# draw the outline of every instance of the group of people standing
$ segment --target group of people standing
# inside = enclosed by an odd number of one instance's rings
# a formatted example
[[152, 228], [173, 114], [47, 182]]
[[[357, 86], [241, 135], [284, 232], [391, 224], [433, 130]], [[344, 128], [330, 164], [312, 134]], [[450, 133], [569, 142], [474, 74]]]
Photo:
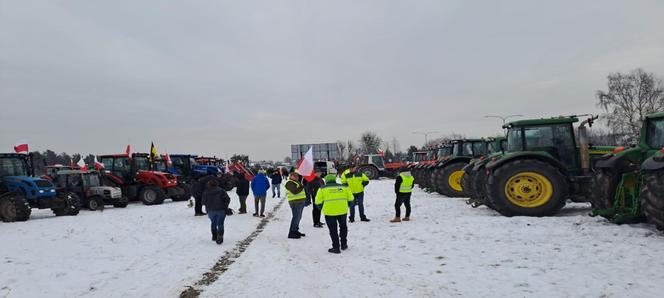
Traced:
[[[288, 177], [284, 187], [292, 215], [288, 235], [288, 239], [300, 239], [306, 235], [299, 230], [300, 223], [305, 207], [313, 204], [312, 212], [313, 226], [317, 228], [325, 227], [320, 217], [325, 217], [325, 223], [328, 227], [332, 245], [328, 252], [338, 254], [343, 250], [348, 249], [348, 231], [347, 220], [355, 223], [356, 205], [360, 221], [365, 222], [370, 222], [365, 213], [364, 204], [365, 188], [370, 182], [369, 178], [354, 166], [341, 174], [339, 183], [335, 174], [329, 174], [323, 177], [321, 170], [316, 170], [313, 179], [304, 179], [297, 171], [293, 170], [288, 173], [281, 171], [272, 171], [268, 172], [261, 170], [250, 182], [242, 173], [235, 173], [231, 176], [234, 183], [229, 189], [228, 175], [212, 176], [200, 180], [199, 187], [193, 192], [197, 200], [196, 208], [198, 208], [198, 198], [205, 207], [211, 222], [212, 239], [218, 244], [223, 243], [224, 221], [227, 214], [232, 214], [229, 208], [230, 198], [226, 192], [231, 190], [234, 186], [240, 202], [239, 214], [247, 213], [246, 201], [250, 188], [254, 198], [254, 217], [265, 217], [265, 206], [268, 190], [272, 189], [272, 198], [281, 197], [281, 186], [284, 176]], [[404, 221], [409, 221], [411, 211], [410, 198], [414, 183], [414, 179], [407, 169], [403, 169], [395, 181], [395, 218], [389, 221], [393, 223]], [[406, 211], [405, 217], [401, 220], [400, 213], [401, 205], [405, 205]], [[196, 215], [206, 214], [201, 210], [196, 209]]]

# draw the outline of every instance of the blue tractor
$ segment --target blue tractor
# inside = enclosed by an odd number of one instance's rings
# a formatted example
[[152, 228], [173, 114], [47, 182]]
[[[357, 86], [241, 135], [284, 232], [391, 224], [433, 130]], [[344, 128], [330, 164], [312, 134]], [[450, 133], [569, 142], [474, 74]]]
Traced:
[[217, 175], [223, 172], [221, 170], [218, 166], [210, 165], [203, 165], [198, 163], [195, 159], [197, 155], [181, 154], [169, 155], [170, 160], [170, 164], [164, 156], [157, 164], [157, 170], [172, 174], [177, 177], [178, 186], [185, 190], [185, 195], [180, 196], [181, 200], [188, 200], [191, 196], [194, 185], [200, 178], [209, 175]]
[[65, 193], [57, 194], [54, 186], [50, 181], [40, 178], [34, 177], [32, 161], [32, 155], [27, 154], [5, 153], [0, 153], [0, 195], [3, 199], [0, 203], [0, 215], [3, 221], [25, 221], [30, 217], [30, 208], [47, 209], [52, 209], [56, 216], [71, 215], [77, 215], [80, 209], [80, 203], [77, 196], [71, 193]]

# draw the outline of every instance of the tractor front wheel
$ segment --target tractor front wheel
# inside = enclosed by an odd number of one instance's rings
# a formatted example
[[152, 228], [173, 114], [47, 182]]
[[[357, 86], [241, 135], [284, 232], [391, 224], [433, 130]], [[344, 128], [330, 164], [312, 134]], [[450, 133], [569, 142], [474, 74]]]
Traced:
[[122, 198], [117, 199], [113, 205], [116, 208], [123, 208], [127, 207], [128, 203], [128, 198], [125, 196], [120, 197]]
[[644, 174], [643, 185], [640, 192], [641, 204], [643, 212], [645, 215], [648, 222], [656, 225], [657, 229], [664, 231], [664, 171], [661, 170], [656, 172], [648, 172]]
[[477, 197], [477, 193], [474, 188], [473, 182], [477, 173], [476, 171], [473, 171], [473, 167], [469, 166], [470, 167], [464, 168], [464, 173], [461, 179], [461, 185], [463, 190], [468, 196], [470, 200], [476, 201], [478, 196]]
[[162, 204], [165, 196], [164, 192], [161, 188], [151, 185], [147, 185], [141, 189], [139, 193], [139, 197], [143, 204], [148, 205]]
[[171, 199], [174, 201], [186, 201], [190, 199], [191, 197], [191, 188], [186, 184], [181, 184], [177, 186], [182, 189], [183, 194], [176, 196], [175, 196]]
[[555, 167], [547, 163], [537, 160], [525, 159], [510, 162], [494, 170], [492, 176], [488, 178], [487, 198], [498, 212], [505, 216], [513, 216], [517, 215], [528, 216], [549, 216], [555, 214], [565, 205], [568, 194], [568, 184], [564, 175]]
[[102, 197], [98, 196], [93, 196], [88, 199], [86, 207], [91, 211], [103, 210], [105, 206], [104, 205], [104, 201]]
[[374, 180], [379, 178], [379, 173], [378, 169], [372, 166], [364, 166], [366, 167], [361, 167], [359, 170], [360, 173], [362, 173], [367, 176], [370, 180]]
[[80, 206], [81, 204], [78, 195], [71, 193], [65, 193], [57, 198], [58, 199], [62, 200], [64, 204], [63, 208], [52, 209], [52, 210], [56, 216], [64, 216], [68, 215], [73, 216], [78, 214], [80, 210]]
[[456, 162], [446, 165], [440, 169], [438, 174], [434, 176], [434, 185], [436, 189], [439, 193], [448, 197], [464, 197], [466, 194], [461, 183], [461, 181], [464, 175], [464, 171], [463, 168], [468, 164], [464, 163]]
[[0, 219], [4, 222], [11, 222], [15, 221], [16, 215], [16, 208], [14, 200], [15, 199], [11, 196], [6, 196], [1, 198], [0, 199]]

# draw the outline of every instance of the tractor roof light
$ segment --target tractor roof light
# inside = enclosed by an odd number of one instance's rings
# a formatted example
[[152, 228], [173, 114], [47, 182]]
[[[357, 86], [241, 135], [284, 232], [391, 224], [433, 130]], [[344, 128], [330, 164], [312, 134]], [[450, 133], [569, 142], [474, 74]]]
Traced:
[[616, 147], [613, 151], [614, 155], [615, 154], [625, 151], [625, 147], [623, 146], [618, 146], [620, 147]]

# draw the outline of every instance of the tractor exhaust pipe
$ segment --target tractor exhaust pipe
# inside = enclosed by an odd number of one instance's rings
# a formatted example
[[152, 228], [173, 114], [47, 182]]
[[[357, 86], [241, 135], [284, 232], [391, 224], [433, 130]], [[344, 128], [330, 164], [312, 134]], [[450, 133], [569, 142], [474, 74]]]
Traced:
[[590, 174], [590, 146], [588, 134], [586, 125], [591, 128], [593, 122], [599, 117], [591, 115], [589, 118], [581, 122], [578, 128], [579, 141], [580, 149], [580, 158], [581, 168], [585, 176], [586, 175]]

